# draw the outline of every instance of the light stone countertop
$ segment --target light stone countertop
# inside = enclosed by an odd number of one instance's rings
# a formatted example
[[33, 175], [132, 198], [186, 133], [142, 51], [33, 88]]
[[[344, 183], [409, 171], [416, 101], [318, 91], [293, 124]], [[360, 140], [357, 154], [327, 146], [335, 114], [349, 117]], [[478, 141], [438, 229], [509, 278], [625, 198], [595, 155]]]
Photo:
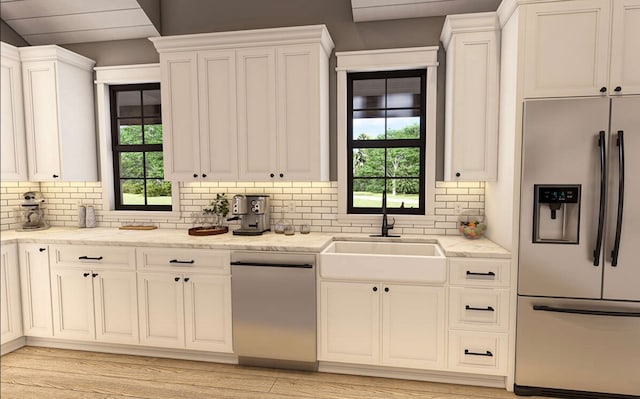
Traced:
[[319, 253], [333, 241], [369, 241], [394, 242], [438, 243], [447, 257], [511, 258], [510, 252], [489, 240], [484, 238], [472, 240], [460, 236], [434, 235], [404, 235], [398, 238], [373, 238], [366, 234], [342, 233], [320, 233], [314, 232], [304, 235], [297, 232], [291, 236], [269, 232], [259, 236], [235, 236], [230, 233], [210, 236], [189, 236], [186, 230], [165, 229], [147, 230], [120, 230], [116, 228], [81, 228], [53, 227], [45, 230], [27, 232], [7, 231], [0, 232], [0, 241], [4, 244], [16, 242], [52, 244], [73, 244], [177, 248], [189, 248], [301, 252]]

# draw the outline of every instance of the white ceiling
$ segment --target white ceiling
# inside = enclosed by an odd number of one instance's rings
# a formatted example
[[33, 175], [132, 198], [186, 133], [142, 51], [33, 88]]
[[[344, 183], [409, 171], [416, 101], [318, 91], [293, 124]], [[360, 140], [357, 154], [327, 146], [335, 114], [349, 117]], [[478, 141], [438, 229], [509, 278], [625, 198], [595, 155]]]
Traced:
[[31, 45], [60, 44], [92, 42], [152, 37], [161, 36], [136, 0], [0, 0], [0, 15], [2, 19]]
[[437, 16], [492, 11], [496, 10], [501, 0], [351, 0], [352, 9], [354, 22], [359, 22], [381, 20]]

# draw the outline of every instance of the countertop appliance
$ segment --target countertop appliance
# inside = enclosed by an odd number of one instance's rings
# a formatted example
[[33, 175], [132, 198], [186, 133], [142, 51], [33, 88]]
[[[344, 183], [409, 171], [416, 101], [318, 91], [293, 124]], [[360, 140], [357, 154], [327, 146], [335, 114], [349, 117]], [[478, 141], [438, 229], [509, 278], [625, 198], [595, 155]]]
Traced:
[[45, 200], [42, 194], [36, 191], [31, 191], [23, 193], [23, 202], [17, 210], [18, 214], [18, 219], [20, 224], [19, 231], [29, 231], [40, 230], [48, 228], [49, 226], [46, 221], [45, 216]]
[[238, 356], [240, 364], [247, 365], [294, 369], [309, 370], [317, 370], [316, 335], [316, 285], [315, 254], [279, 253], [267, 254], [263, 252], [237, 251], [231, 254], [233, 335], [234, 351]]
[[232, 200], [232, 214], [235, 216], [228, 220], [241, 220], [241, 228], [232, 231], [234, 235], [246, 235], [244, 236], [260, 235], [270, 230], [270, 208], [268, 195], [235, 195]]
[[640, 394], [640, 265], [638, 254], [640, 239], [640, 120], [640, 95], [608, 98], [545, 99], [525, 101], [523, 143], [515, 380], [515, 394], [578, 398], [638, 398]]

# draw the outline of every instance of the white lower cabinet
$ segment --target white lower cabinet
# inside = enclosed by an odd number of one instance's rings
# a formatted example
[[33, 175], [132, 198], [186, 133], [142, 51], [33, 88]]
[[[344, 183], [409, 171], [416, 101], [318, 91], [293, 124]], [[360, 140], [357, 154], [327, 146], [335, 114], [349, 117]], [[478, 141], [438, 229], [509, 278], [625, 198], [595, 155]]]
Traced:
[[9, 244], [7, 245], [2, 245], [1, 251], [0, 274], [0, 344], [4, 344], [22, 336], [22, 318], [21, 311], [19, 269], [17, 244]]
[[24, 336], [45, 337], [53, 337], [52, 304], [49, 265], [49, 248], [47, 245], [35, 244], [19, 244], [20, 283], [21, 287], [23, 330]]
[[183, 305], [184, 299], [183, 277], [179, 274], [160, 272], [138, 272], [138, 287], [140, 322], [140, 341], [143, 345], [169, 347], [184, 347], [184, 320]]
[[417, 368], [440, 368], [444, 367], [445, 296], [443, 287], [378, 283], [344, 282], [325, 281], [321, 283], [320, 315], [321, 321], [319, 360], [328, 361]]

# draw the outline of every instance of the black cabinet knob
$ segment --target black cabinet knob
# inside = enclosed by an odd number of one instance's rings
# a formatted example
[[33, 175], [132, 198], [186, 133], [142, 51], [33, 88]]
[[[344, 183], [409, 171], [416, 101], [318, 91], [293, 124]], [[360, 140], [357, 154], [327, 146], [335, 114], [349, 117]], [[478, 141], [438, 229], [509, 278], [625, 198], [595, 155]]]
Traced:
[[456, 172], [455, 176], [458, 177], [462, 176], [461, 175], [461, 173], [460, 172]]
[[98, 276], [100, 274], [96, 273], [93, 273], [92, 276], [94, 278]]
[[605, 87], [601, 87], [600, 91], [601, 93], [605, 93], [607, 92], [607, 88]]
[[83, 277], [85, 277], [85, 278], [89, 276], [91, 274], [89, 273], [85, 273], [87, 272], [83, 273]]
[[39, 248], [39, 252], [45, 252], [46, 250], [46, 248]]
[[384, 290], [385, 292], [389, 292], [391, 290], [387, 287], [385, 287]]
[[279, 175], [280, 178], [283, 178], [284, 176], [283, 172], [282, 174], [281, 172]]
[[275, 176], [274, 173], [271, 173], [270, 176], [272, 178], [276, 177]]
[[621, 86], [616, 86], [614, 90], [616, 92], [621, 92], [622, 89]]
[[377, 287], [373, 287], [373, 291], [375, 292], [379, 289]]
[[207, 177], [207, 174], [202, 174], [202, 177], [205, 178]]
[[56, 174], [53, 174], [52, 176], [53, 178], [57, 178], [60, 176]]
[[190, 278], [189, 277], [185, 277], [184, 280], [184, 282], [189, 282]]
[[195, 178], [199, 177], [198, 176], [198, 174], [194, 173], [193, 176]]
[[178, 282], [180, 279], [180, 277], [175, 277], [174, 280], [176, 282]]

